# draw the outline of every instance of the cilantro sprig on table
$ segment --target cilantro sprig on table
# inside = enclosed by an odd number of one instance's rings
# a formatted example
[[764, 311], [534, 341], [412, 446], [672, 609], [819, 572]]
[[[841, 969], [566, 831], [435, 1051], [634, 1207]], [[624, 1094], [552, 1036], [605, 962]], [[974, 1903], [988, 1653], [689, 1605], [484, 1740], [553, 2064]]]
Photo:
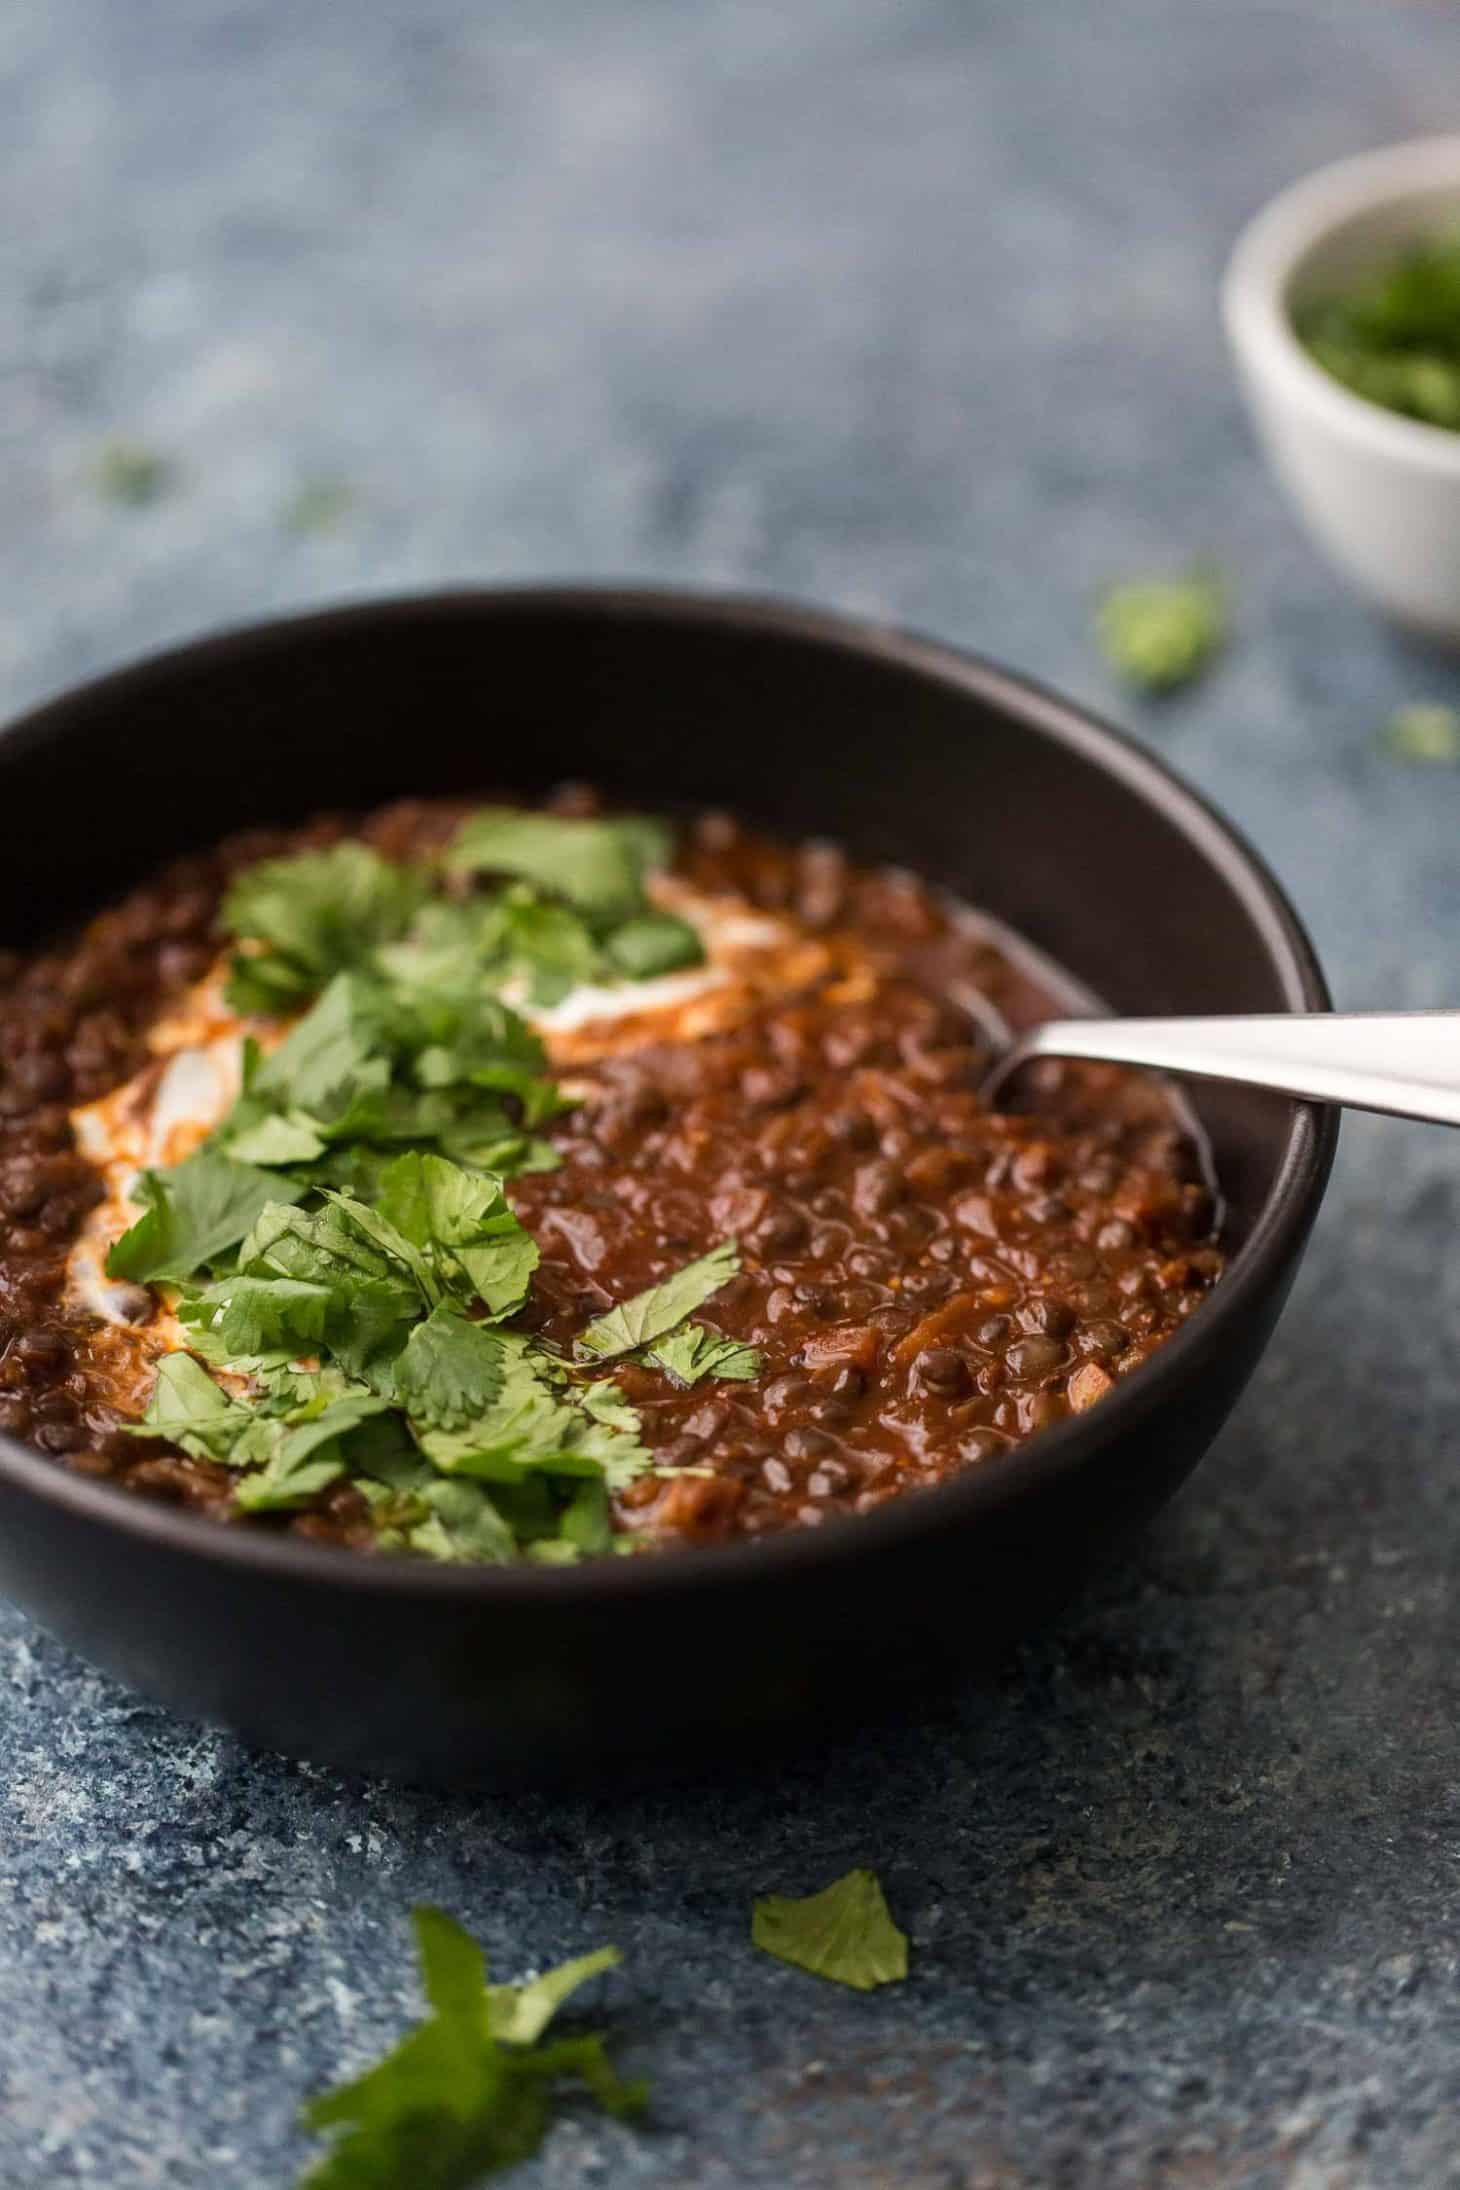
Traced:
[[579, 2088], [615, 2118], [633, 2116], [646, 2104], [646, 2087], [620, 2078], [599, 2034], [546, 2037], [555, 2015], [578, 1988], [619, 1961], [616, 1948], [602, 1948], [519, 1985], [489, 1985], [481, 1949], [448, 1915], [433, 1907], [413, 1911], [423, 1987], [431, 2014], [373, 2068], [311, 2102], [304, 2110], [306, 2127], [335, 2138], [332, 2150], [304, 2176], [299, 2190], [460, 2190], [531, 2156], [542, 2143], [553, 2101], [562, 2089]]
[[[294, 1511], [344, 1480], [362, 1495], [381, 1545], [443, 1559], [563, 1561], [614, 1548], [608, 1497], [653, 1465], [636, 1412], [601, 1364], [630, 1355], [678, 1383], [758, 1373], [755, 1352], [687, 1320], [740, 1266], [732, 1241], [588, 1325], [571, 1360], [510, 1323], [525, 1302], [539, 1251], [510, 1207], [503, 1181], [557, 1159], [537, 1129], [565, 1107], [539, 1040], [502, 991], [557, 994], [559, 979], [615, 978], [613, 952], [630, 933], [647, 971], [701, 952], [693, 929], [654, 910], [642, 884], [663, 843], [647, 822], [570, 821], [487, 808], [466, 824], [439, 869], [397, 867], [358, 842], [248, 869], [228, 894], [223, 918], [240, 939], [229, 990], [238, 1007], [266, 1016], [300, 1014], [274, 1049], [246, 1043], [240, 1097], [205, 1145], [174, 1169], [144, 1172], [133, 1191], [141, 1214], [107, 1259], [111, 1275], [168, 1289], [191, 1350], [164, 1358], [141, 1430], [238, 1473], [234, 1502], [246, 1512]], [[485, 869], [505, 886], [456, 898], [450, 878]]]
[[[616, 1947], [599, 1948], [518, 1985], [489, 1985], [480, 1947], [442, 1910], [419, 1906], [412, 1913], [429, 2016], [368, 2071], [307, 2104], [304, 2125], [335, 2139], [332, 2149], [304, 2176], [298, 2190], [463, 2190], [532, 2156], [543, 2140], [553, 2099], [579, 2088], [613, 2116], [632, 2119], [647, 2103], [646, 2085], [621, 2080], [599, 2034], [546, 2038], [552, 2020], [583, 1984], [620, 1963]], [[750, 1939], [760, 1951], [823, 1979], [866, 1992], [908, 1976], [909, 1940], [893, 1920], [876, 1873], [859, 1867], [808, 1898], [765, 1896], [754, 1901]]]

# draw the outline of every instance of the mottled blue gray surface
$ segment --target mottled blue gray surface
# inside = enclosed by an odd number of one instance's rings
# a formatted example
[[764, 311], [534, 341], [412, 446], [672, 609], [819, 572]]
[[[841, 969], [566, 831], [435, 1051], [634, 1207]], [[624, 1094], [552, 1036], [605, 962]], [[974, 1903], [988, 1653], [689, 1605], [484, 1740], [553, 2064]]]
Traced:
[[[1123, 715], [1252, 829], [1296, 892], [1347, 1003], [1460, 1001], [1459, 775], [1404, 772], [1375, 752], [1374, 726], [1403, 698], [1460, 698], [1460, 677], [1379, 630], [1309, 555], [1257, 462], [1220, 353], [1213, 284], [1237, 224], [1276, 185], [1331, 155], [1454, 121], [1460, 30], [1452, 7], [1365, 0], [643, 0], [639, 5], [10, 0], [0, 15], [0, 694], [13, 706], [146, 647], [275, 605], [468, 577], [623, 573], [766, 587], [893, 614], [991, 650]], [[1457, 1675], [1460, 1144], [1436, 1131], [1355, 1124], [1293, 1310], [1240, 1418], [1131, 1567], [1009, 1666], [1000, 1689], [770, 1783], [692, 1796], [503, 1802], [354, 1787], [174, 1724], [0, 1614], [0, 2183], [30, 2186], [283, 2186], [300, 2163], [297, 2098], [392, 2036], [413, 2006], [404, 1911], [435, 1898], [479, 1930], [503, 1976], [613, 1938], [627, 1961], [604, 1995], [628, 2065], [654, 2079], [654, 2127], [641, 2135], [570, 2117], [528, 2177], [535, 2183], [1025, 2190], [1061, 2185], [1423, 2190], [1460, 2182], [1460, 1812]], [[1101, 581], [1206, 551], [1235, 574], [1238, 634], [1228, 664], [1199, 694], [1142, 714], [1109, 690], [1085, 633]], [[874, 1862], [916, 1944], [913, 1979], [873, 1999], [840, 1995], [750, 1952], [751, 1893], [812, 1888], [852, 1862]], [[175, 483], [152, 507], [116, 507], [89, 483], [99, 446], [121, 434], [168, 454]], [[300, 535], [284, 519], [301, 486], [324, 478], [354, 490], [336, 529]]]

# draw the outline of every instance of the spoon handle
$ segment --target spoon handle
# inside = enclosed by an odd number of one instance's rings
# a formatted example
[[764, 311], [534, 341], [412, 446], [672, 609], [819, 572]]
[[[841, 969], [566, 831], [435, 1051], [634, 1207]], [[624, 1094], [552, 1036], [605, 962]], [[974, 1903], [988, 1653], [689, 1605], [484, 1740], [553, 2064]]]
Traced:
[[998, 1078], [1031, 1058], [1049, 1056], [1128, 1063], [1181, 1075], [1238, 1082], [1320, 1102], [1460, 1126], [1460, 1010], [1435, 1010], [1394, 1013], [1323, 1013], [1157, 1019], [1059, 1020], [1044, 1024], [1022, 1040], [1000, 1068]]

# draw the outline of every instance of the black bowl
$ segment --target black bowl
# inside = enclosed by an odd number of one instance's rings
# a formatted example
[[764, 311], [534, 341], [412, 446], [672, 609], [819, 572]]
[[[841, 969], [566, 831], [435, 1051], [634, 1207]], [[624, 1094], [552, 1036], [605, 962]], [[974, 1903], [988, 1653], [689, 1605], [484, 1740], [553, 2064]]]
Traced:
[[[52, 934], [167, 859], [237, 828], [400, 795], [509, 787], [529, 794], [573, 776], [650, 807], [718, 803], [781, 832], [833, 835], [863, 858], [900, 860], [1002, 916], [1123, 1012], [1320, 1009], [1328, 999], [1311, 947], [1272, 877], [1233, 831], [1153, 760], [1067, 704], [999, 669], [915, 637], [771, 604], [630, 592], [507, 590], [365, 605], [246, 629], [141, 663], [34, 711], [0, 738], [0, 796], [7, 822], [0, 937], [14, 945]], [[1227, 1089], [1197, 1096], [1227, 1200], [1231, 1269], [1192, 1321], [1099, 1406], [949, 1484], [859, 1518], [752, 1544], [556, 1570], [455, 1568], [371, 1558], [200, 1519], [93, 1480], [0, 1438], [0, 1587], [80, 1653], [184, 1713], [218, 1720], [265, 1745], [353, 1768], [462, 1780], [538, 1777], [745, 1750], [752, 1738], [869, 1709], [877, 1693], [981, 1662], [1065, 1595], [1082, 1572], [1172, 1493], [1206, 1449], [1268, 1341], [1320, 1200], [1337, 1134], [1333, 1113]]]

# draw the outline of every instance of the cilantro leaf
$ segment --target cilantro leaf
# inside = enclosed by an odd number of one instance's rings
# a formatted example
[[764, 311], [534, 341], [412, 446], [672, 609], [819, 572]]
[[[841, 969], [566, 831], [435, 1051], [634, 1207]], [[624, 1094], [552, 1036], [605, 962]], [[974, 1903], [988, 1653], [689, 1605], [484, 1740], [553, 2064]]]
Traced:
[[187, 1278], [243, 1239], [268, 1203], [296, 1200], [304, 1190], [270, 1173], [204, 1148], [167, 1172], [143, 1171], [132, 1193], [144, 1212], [111, 1248], [106, 1265], [108, 1275], [144, 1284]]
[[289, 1357], [311, 1354], [323, 1341], [332, 1295], [328, 1286], [289, 1278], [261, 1278], [234, 1274], [219, 1281], [179, 1305], [178, 1316], [210, 1359], [223, 1363], [280, 1352]]
[[866, 1990], [907, 1977], [909, 1941], [892, 1920], [880, 1883], [871, 1870], [854, 1869], [819, 1893], [800, 1900], [771, 1895], [754, 1901], [751, 1939], [760, 1950], [810, 1972], [856, 1989]]
[[504, 1331], [498, 1334], [502, 1346], [501, 1385], [493, 1403], [469, 1423], [454, 1431], [427, 1426], [417, 1432], [423, 1450], [442, 1472], [512, 1483], [530, 1469], [563, 1463], [581, 1430], [576, 1411], [562, 1396], [563, 1378], [555, 1374], [549, 1359], [536, 1353], [520, 1335]]
[[1097, 635], [1111, 666], [1129, 683], [1150, 692], [1168, 691], [1192, 681], [1204, 671], [1224, 643], [1226, 628], [1226, 592], [1216, 575], [1199, 570], [1180, 580], [1134, 580], [1111, 588], [1098, 610]]
[[601, 970], [601, 953], [587, 922], [570, 907], [547, 900], [522, 887], [508, 889], [490, 910], [487, 934], [502, 977], [524, 981], [531, 1003], [545, 1008], [562, 1000], [574, 987], [593, 980]]
[[566, 1106], [548, 1075], [546, 1053], [541, 1040], [514, 1010], [480, 983], [468, 994], [456, 994], [438, 990], [397, 992], [393, 998], [389, 1033], [403, 1060], [403, 1071], [420, 1087], [427, 1090], [482, 1089], [498, 1096], [516, 1098], [526, 1125], [538, 1124]]
[[551, 1171], [560, 1167], [563, 1158], [556, 1147], [542, 1137], [512, 1129], [501, 1109], [480, 1105], [439, 1134], [440, 1153], [465, 1167], [491, 1172], [504, 1179], [529, 1173]]
[[410, 1528], [406, 1539], [411, 1549], [439, 1560], [457, 1562], [511, 1563], [518, 1557], [518, 1545], [514, 1531], [486, 1487], [470, 1480], [434, 1479], [418, 1493], [426, 1515]]
[[312, 2130], [339, 2133], [332, 2151], [304, 2177], [300, 2190], [458, 2190], [530, 2156], [543, 2141], [556, 2088], [565, 2081], [581, 2085], [611, 2114], [625, 2117], [643, 2108], [645, 2089], [618, 2079], [597, 2036], [540, 2043], [554, 2015], [577, 1987], [618, 1960], [613, 1949], [585, 1956], [522, 1986], [488, 1986], [480, 1948], [442, 1911], [418, 1907], [413, 1915], [429, 2016], [371, 2070], [308, 2104], [303, 2119]]
[[753, 1380], [761, 1373], [763, 1358], [755, 1347], [729, 1339], [699, 1323], [685, 1322], [658, 1339], [644, 1354], [645, 1363], [661, 1368], [678, 1385], [686, 1389], [707, 1376], [730, 1380]]
[[511, 1211], [497, 1179], [488, 1173], [471, 1172], [437, 1154], [412, 1150], [398, 1158], [382, 1173], [377, 1205], [380, 1212], [416, 1248], [424, 1252], [454, 1292], [480, 1298], [495, 1317], [509, 1313], [521, 1304], [540, 1256], [536, 1243]]
[[414, 1326], [395, 1368], [396, 1399], [414, 1421], [447, 1430], [458, 1428], [490, 1407], [502, 1389], [504, 1349], [501, 1340], [490, 1329], [470, 1320], [442, 1304], [426, 1320]]
[[606, 1478], [588, 1477], [579, 1482], [558, 1519], [556, 1537], [551, 1541], [574, 1556], [601, 1554], [611, 1549], [614, 1541]]
[[327, 1144], [321, 1126], [302, 1112], [266, 1115], [253, 1123], [240, 1123], [219, 1136], [234, 1161], [269, 1167], [281, 1167], [310, 1163], [322, 1155]]
[[269, 1165], [306, 1164], [320, 1157], [328, 1142], [372, 1137], [386, 1129], [390, 1102], [391, 1062], [385, 1047], [382, 998], [360, 977], [346, 974], [336, 977], [272, 1055], [262, 1060], [256, 1044], [245, 1044], [244, 1091], [212, 1141], [236, 1159]]
[[335, 973], [364, 965], [375, 948], [403, 935], [426, 895], [429, 881], [423, 870], [391, 864], [363, 843], [348, 840], [323, 851], [261, 862], [241, 872], [225, 895], [220, 918], [232, 934], [266, 948], [259, 952], [234, 957], [227, 999], [239, 1010], [276, 1012], [320, 990]]
[[604, 939], [603, 952], [615, 971], [634, 979], [648, 979], [704, 962], [705, 952], [699, 935], [689, 923], [669, 913], [655, 911], [634, 916], [613, 929]]
[[232, 1398], [191, 1354], [180, 1351], [165, 1355], [158, 1365], [152, 1394], [136, 1433], [166, 1439], [194, 1457], [227, 1464], [252, 1418], [249, 1410]]
[[456, 1922], [436, 1907], [422, 1905], [413, 1911], [423, 1990], [433, 2011], [446, 2022], [489, 2023], [485, 1963], [481, 1948]]
[[[273, 1200], [261, 1210], [239, 1251], [238, 1268], [245, 1275], [290, 1277], [336, 1290], [368, 1280], [393, 1280], [402, 1293], [407, 1312], [419, 1312], [420, 1283], [414, 1265], [420, 1261], [405, 1242], [406, 1254], [394, 1256], [354, 1219], [361, 1205], [346, 1196], [334, 1195], [322, 1206], [303, 1210], [285, 1201]], [[440, 1291], [432, 1284], [426, 1300], [432, 1306]]]
[[491, 1985], [488, 1989], [488, 2016], [494, 2037], [516, 2045], [534, 2045], [565, 2001], [591, 1977], [619, 1965], [622, 1958], [617, 1948], [608, 1946], [571, 1960], [532, 1980], [513, 1985]]
[[641, 1474], [650, 1463], [650, 1456], [640, 1441], [640, 1417], [610, 1376], [576, 1388], [576, 1397], [587, 1422], [578, 1439], [578, 1452], [593, 1461], [608, 1487], [618, 1490]]
[[702, 1305], [741, 1268], [736, 1241], [730, 1238], [668, 1278], [595, 1319], [579, 1336], [575, 1349], [580, 1358], [602, 1361], [637, 1350], [660, 1339]]
[[263, 1469], [243, 1475], [235, 1490], [235, 1502], [245, 1511], [287, 1510], [303, 1504], [347, 1472], [343, 1441], [368, 1420], [385, 1412], [388, 1402], [369, 1393], [334, 1399], [322, 1412], [287, 1429], [279, 1438]]
[[491, 918], [491, 904], [478, 899], [432, 898], [425, 904], [402, 939], [378, 947], [374, 963], [394, 991], [404, 996], [466, 998], [479, 987], [481, 975], [493, 948], [484, 926]]
[[[238, 1277], [270, 1285], [281, 1279], [327, 1295], [323, 1341], [347, 1374], [388, 1396], [393, 1389], [393, 1361], [405, 1343], [409, 1327], [438, 1296], [436, 1290], [423, 1298], [414, 1249], [402, 1242], [411, 1262], [396, 1261], [350, 1217], [356, 1205], [348, 1200], [344, 1208], [331, 1204], [305, 1211], [275, 1202], [263, 1211], [240, 1251]], [[205, 1295], [182, 1311], [210, 1354], [217, 1351], [204, 1318]], [[291, 1296], [259, 1290], [244, 1294], [244, 1305], [264, 1309], [272, 1298], [283, 1308]], [[290, 1350], [306, 1352], [313, 1348], [300, 1344]], [[282, 1334], [278, 1344], [291, 1344]]]
[[[376, 963], [391, 980], [409, 992], [467, 999], [486, 986], [520, 983], [533, 1005], [551, 1007], [578, 984], [609, 978], [647, 978], [703, 961], [704, 950], [696, 930], [679, 917], [647, 906], [640, 893], [616, 912], [612, 892], [602, 909], [543, 895], [541, 875], [536, 882], [518, 881], [492, 897], [428, 902], [404, 940], [379, 950]], [[647, 850], [630, 831], [623, 859], [614, 863], [625, 878]], [[555, 844], [562, 825], [542, 816], [514, 816], [511, 835], [521, 842], [520, 821], [549, 825]], [[663, 843], [652, 847], [656, 859], [665, 856]]]
[[[427, 1305], [433, 1308], [441, 1297], [441, 1289], [431, 1265], [415, 1244], [395, 1226], [380, 1208], [338, 1190], [325, 1190], [325, 1199], [343, 1224], [362, 1236], [384, 1256], [388, 1267], [398, 1267], [414, 1278]], [[392, 1165], [381, 1177], [389, 1178]]]
[[565, 900], [596, 922], [612, 923], [640, 910], [644, 872], [667, 857], [667, 840], [649, 823], [600, 819], [573, 819], [506, 808], [482, 808], [465, 822], [446, 858], [451, 871], [514, 876]]
[[381, 1111], [381, 1097], [390, 1077], [390, 1062], [385, 1052], [384, 1001], [362, 978], [351, 974], [336, 975], [275, 1051], [250, 1071], [247, 1094], [271, 1102], [280, 1110], [302, 1112], [324, 1122], [333, 1137], [366, 1137]]
[[396, 1278], [385, 1278], [346, 1283], [333, 1292], [327, 1330], [328, 1349], [338, 1364], [351, 1377], [393, 1401], [396, 1396], [396, 1374], [399, 1358], [422, 1304], [418, 1294]]

